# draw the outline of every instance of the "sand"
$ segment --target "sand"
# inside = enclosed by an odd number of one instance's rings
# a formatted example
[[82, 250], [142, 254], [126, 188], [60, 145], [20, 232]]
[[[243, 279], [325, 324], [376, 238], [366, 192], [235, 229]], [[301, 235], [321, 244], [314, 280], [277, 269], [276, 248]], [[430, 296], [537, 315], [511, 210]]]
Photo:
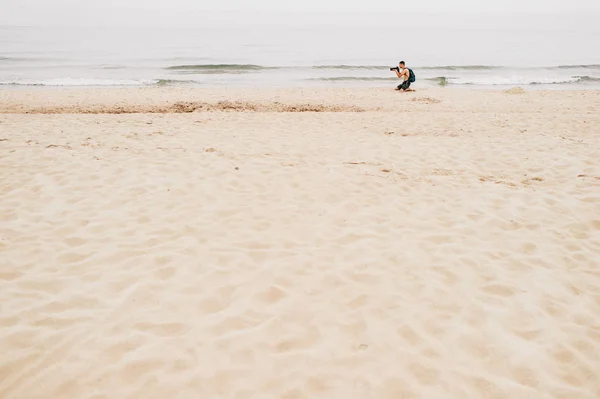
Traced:
[[475, 398], [596, 399], [600, 397], [600, 91], [491, 91], [424, 89], [409, 94], [377, 89], [193, 89], [189, 88], [63, 89], [0, 89], [0, 395], [1, 399], [244, 398]]

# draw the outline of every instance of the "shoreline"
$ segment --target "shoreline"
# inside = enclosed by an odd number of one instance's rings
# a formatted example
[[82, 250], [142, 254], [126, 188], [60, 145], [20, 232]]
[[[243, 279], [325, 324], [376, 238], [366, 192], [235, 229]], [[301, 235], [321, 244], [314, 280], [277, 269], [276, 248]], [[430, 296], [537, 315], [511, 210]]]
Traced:
[[599, 102], [600, 90], [525, 90], [519, 87], [502, 90], [487, 90], [456, 88], [416, 88], [414, 92], [402, 93], [386, 88], [220, 88], [156, 87], [111, 87], [93, 88], [37, 87], [35, 88], [0, 89], [0, 114], [44, 114], [87, 114], [178, 113], [226, 111], [235, 112], [384, 112], [397, 111], [400, 104], [405, 112], [442, 111], [466, 112], [471, 105], [473, 112], [507, 111], [512, 112], [534, 112], [541, 107], [546, 110], [585, 109], [580, 101], [592, 101], [594, 106]]
[[[399, 81], [390, 80], [387, 84], [369, 85], [364, 83], [346, 84], [336, 82], [324, 83], [314, 83], [308, 84], [300, 82], [278, 83], [266, 83], [256, 84], [248, 82], [226, 83], [203, 83], [173, 82], [169, 79], [154, 79], [157, 83], [136, 84], [95, 85], [45, 84], [0, 84], [0, 90], [80, 89], [140, 89], [153, 88], [157, 89], [168, 88], [190, 90], [232, 90], [233, 88], [246, 90], [251, 89], [255, 90], [314, 89], [320, 90], [335, 89], [347, 89], [370, 90], [384, 89], [396, 87]], [[595, 91], [600, 90], [600, 83], [571, 83], [549, 84], [542, 83], [522, 84], [500, 84], [492, 85], [478, 84], [424, 83], [420, 82], [414, 87], [423, 90], [436, 89], [453, 90], [502, 91], [514, 88], [522, 88], [528, 91]], [[169, 83], [161, 83], [165, 80]]]

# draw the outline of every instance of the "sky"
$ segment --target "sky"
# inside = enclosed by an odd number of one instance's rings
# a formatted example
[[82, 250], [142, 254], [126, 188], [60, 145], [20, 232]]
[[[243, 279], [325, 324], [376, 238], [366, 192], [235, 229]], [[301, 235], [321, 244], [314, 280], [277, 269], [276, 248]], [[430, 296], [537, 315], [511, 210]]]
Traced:
[[541, 13], [558, 16], [562, 14], [588, 16], [592, 13], [600, 13], [600, 0], [512, 0], [492, 1], [472, 0], [414, 0], [410, 1], [388, 0], [305, 0], [292, 1], [278, 0], [217, 0], [213, 1], [199, 0], [0, 0], [0, 25], [87, 26], [192, 26], [200, 24], [237, 24], [250, 25], [267, 21], [272, 23], [296, 20], [317, 21], [321, 23], [334, 22], [335, 20], [322, 20], [325, 14], [331, 18], [351, 19], [370, 14], [381, 14], [388, 23], [405, 23], [408, 15], [428, 13], [463, 15], [486, 13], [491, 14], [505, 13], [509, 23], [511, 14]]

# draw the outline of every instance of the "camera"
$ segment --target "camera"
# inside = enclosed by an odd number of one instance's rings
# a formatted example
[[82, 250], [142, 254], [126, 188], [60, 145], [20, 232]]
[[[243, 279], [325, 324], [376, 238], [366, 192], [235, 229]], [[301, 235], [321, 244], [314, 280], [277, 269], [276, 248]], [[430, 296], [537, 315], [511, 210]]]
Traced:
[[391, 70], [389, 71], [398, 71], [399, 73], [399, 67], [394, 67], [389, 69]]

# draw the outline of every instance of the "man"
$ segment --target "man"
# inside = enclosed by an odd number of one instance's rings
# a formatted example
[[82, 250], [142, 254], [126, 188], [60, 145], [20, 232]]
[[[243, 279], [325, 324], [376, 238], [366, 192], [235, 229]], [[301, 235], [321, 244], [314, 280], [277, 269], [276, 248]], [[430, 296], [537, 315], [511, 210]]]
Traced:
[[394, 69], [398, 77], [404, 81], [394, 90], [404, 91], [403, 92], [411, 91], [415, 91], [410, 88], [411, 83], [415, 81], [415, 76], [411, 69], [407, 68], [404, 61], [399, 62], [399, 68]]

